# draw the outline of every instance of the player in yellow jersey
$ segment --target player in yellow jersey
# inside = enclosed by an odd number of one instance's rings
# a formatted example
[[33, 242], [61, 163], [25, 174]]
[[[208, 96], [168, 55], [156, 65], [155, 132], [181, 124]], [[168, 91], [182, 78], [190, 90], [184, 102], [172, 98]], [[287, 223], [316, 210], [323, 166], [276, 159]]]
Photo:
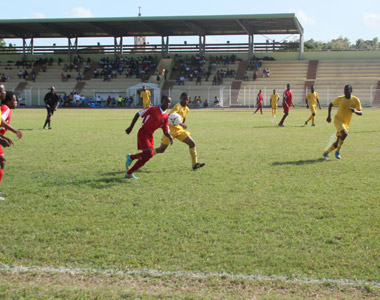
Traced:
[[140, 97], [142, 98], [143, 106], [144, 109], [150, 106], [151, 105], [150, 100], [151, 95], [150, 91], [146, 89], [146, 86], [143, 86], [143, 90], [140, 93]]
[[[176, 104], [173, 108], [169, 113], [169, 115], [173, 113], [178, 113], [182, 118], [182, 123], [177, 126], [173, 126], [169, 124], [170, 133], [174, 139], [175, 138], [188, 145], [191, 157], [193, 170], [203, 167], [206, 163], [199, 163], [197, 159], [197, 152], [194, 140], [192, 138], [189, 131], [186, 130], [187, 126], [185, 123], [186, 117], [189, 111], [188, 102], [189, 104], [189, 98], [187, 93], [182, 93], [180, 98], [180, 102]], [[164, 153], [166, 149], [170, 143], [169, 139], [164, 135], [161, 140], [161, 144], [160, 147], [155, 149], [154, 154]]]
[[278, 105], [278, 101], [280, 97], [278, 93], [277, 94], [275, 89], [274, 88], [273, 93], [273, 95], [272, 93], [270, 98], [271, 100], [272, 116], [274, 118], [276, 118], [276, 112]]
[[348, 134], [349, 127], [353, 113], [360, 116], [362, 115], [362, 108], [360, 100], [356, 97], [352, 95], [352, 89], [351, 85], [346, 85], [344, 88], [344, 95], [337, 98], [329, 105], [328, 109], [328, 113], [327, 122], [330, 123], [331, 121], [331, 111], [333, 106], [336, 105], [338, 106], [338, 110], [335, 116], [334, 120], [334, 124], [337, 130], [336, 134], [337, 138], [336, 142], [327, 150], [323, 153], [323, 157], [328, 160], [329, 156], [328, 153], [336, 149], [335, 156], [337, 159], [341, 159], [340, 150]]
[[310, 108], [311, 115], [305, 123], [304, 125], [306, 126], [311, 119], [312, 122], [312, 126], [315, 126], [315, 122], [314, 120], [317, 108], [317, 104], [318, 105], [320, 110], [321, 110], [318, 93], [315, 90], [313, 85], [311, 88], [311, 92], [308, 93], [306, 99], [306, 104], [307, 108]]

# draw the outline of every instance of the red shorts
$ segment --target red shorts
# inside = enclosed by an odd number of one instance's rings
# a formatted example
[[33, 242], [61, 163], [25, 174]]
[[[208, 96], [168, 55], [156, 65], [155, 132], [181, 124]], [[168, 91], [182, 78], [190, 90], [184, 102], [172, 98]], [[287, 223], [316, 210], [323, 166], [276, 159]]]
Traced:
[[0, 155], [4, 155], [4, 154], [1, 144], [0, 147]]
[[154, 149], [154, 142], [153, 135], [150, 133], [146, 131], [141, 128], [138, 133], [138, 149], [141, 150]]
[[284, 113], [289, 112], [290, 108], [290, 106], [288, 107], [287, 108], [284, 104], [283, 107]]

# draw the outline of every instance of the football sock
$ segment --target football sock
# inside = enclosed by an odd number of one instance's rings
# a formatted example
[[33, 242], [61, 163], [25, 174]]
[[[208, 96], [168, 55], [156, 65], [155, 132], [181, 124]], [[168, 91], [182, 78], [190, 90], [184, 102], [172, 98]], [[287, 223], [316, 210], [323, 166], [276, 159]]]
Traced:
[[311, 116], [307, 119], [306, 123], [307, 123], [311, 120], [313, 120], [313, 117]]
[[344, 142], [344, 140], [339, 139], [338, 144], [337, 151], [341, 151], [340, 150]]
[[143, 151], [143, 152], [133, 155], [130, 156], [130, 158], [134, 159], [138, 159], [134, 166], [127, 171], [127, 174], [132, 174], [143, 166], [144, 166], [146, 162], [150, 160], [153, 156], [153, 151]]
[[336, 148], [335, 146], [335, 142], [334, 144], [330, 146], [330, 148], [326, 151], [324, 152], [327, 153], [328, 153], [332, 151]]
[[3, 176], [4, 170], [2, 169], [0, 169], [0, 183], [1, 181]]
[[312, 123], [313, 124], [315, 124], [314, 120], [314, 116], [311, 117]]
[[192, 161], [192, 165], [194, 166], [197, 162], [197, 152], [196, 147], [192, 147], [194, 148], [189, 148], [190, 153]]

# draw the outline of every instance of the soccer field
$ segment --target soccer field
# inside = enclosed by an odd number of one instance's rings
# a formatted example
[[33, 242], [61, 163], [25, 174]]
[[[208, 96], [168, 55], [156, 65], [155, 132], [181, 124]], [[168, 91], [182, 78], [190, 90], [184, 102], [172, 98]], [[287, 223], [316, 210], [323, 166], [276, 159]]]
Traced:
[[[177, 140], [165, 153], [153, 157], [136, 175], [140, 180], [124, 180], [126, 153], [136, 153], [137, 136], [140, 120], [128, 137], [125, 131], [137, 110], [117, 109], [59, 109], [52, 118], [52, 130], [42, 130], [46, 112], [42, 109], [18, 109], [13, 112], [11, 125], [23, 131], [24, 137], [17, 142], [14, 133], [6, 133], [16, 144], [5, 150], [7, 162], [0, 188], [7, 200], [0, 202], [0, 298], [51, 299], [89, 299], [170, 298], [207, 299], [224, 298], [307, 299], [319, 294], [322, 298], [343, 299], [377, 299], [380, 295], [380, 188], [379, 183], [380, 155], [380, 110], [364, 108], [362, 117], [354, 115], [348, 136], [341, 150], [342, 159], [323, 160], [322, 154], [335, 130], [334, 125], [326, 122], [327, 108], [317, 112], [316, 127], [301, 127], [310, 114], [306, 109], [291, 110], [283, 128], [276, 126], [283, 113], [279, 110], [273, 123], [270, 110], [265, 110], [263, 115], [253, 115], [251, 110], [201, 110], [191, 109], [186, 122], [197, 147], [199, 162], [207, 162], [204, 168], [193, 172], [188, 147]], [[162, 132], [158, 130], [155, 135], [156, 147], [160, 142]]]

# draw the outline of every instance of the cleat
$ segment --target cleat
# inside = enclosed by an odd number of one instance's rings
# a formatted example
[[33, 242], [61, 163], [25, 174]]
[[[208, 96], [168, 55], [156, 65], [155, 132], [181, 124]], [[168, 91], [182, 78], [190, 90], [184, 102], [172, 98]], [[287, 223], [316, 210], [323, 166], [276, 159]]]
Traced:
[[329, 159], [329, 157], [328, 153], [325, 153], [324, 151], [323, 156], [325, 159]]
[[133, 174], [134, 173], [130, 174], [129, 174], [125, 173], [125, 178], [130, 179], [137, 179], [135, 180], [140, 179]]
[[131, 159], [130, 154], [127, 154], [126, 159], [126, 169], [129, 170], [130, 166], [131, 165], [133, 160]]
[[279, 123], [278, 126], [281, 127], [285, 127], [284, 124]]
[[205, 166], [205, 163], [197, 163], [192, 167], [193, 169], [194, 170], [195, 170], [199, 168], [203, 168], [201, 167]]
[[305, 121], [304, 126], [307, 126], [308, 122], [307, 124], [307, 121]]
[[49, 126], [48, 128], [49, 130], [53, 128]]
[[313, 126], [317, 126], [314, 124], [310, 125]]
[[335, 154], [336, 159], [341, 159], [341, 156], [339, 151], [336, 151]]
[[4, 197], [0, 197], [0, 201], [4, 201], [6, 199]]

